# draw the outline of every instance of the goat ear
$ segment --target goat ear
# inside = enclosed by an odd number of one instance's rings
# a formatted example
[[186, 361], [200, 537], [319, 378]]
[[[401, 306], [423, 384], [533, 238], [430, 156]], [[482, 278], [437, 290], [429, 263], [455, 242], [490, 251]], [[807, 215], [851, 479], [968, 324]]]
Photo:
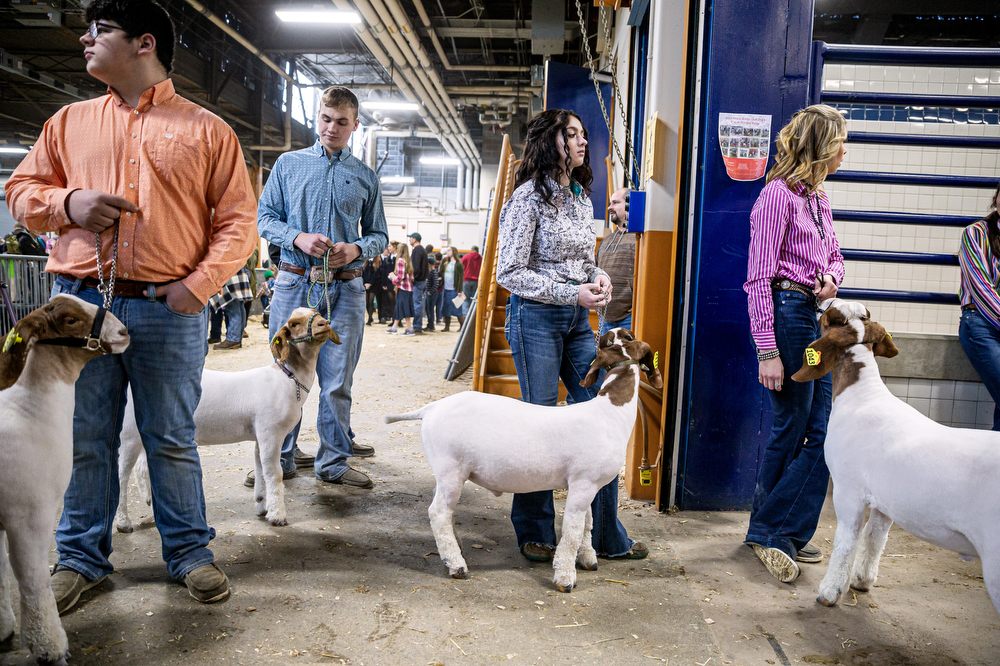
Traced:
[[338, 334], [333, 330], [331, 329], [329, 333], [329, 340], [338, 345], [342, 344]]
[[663, 385], [662, 376], [658, 368], [658, 352], [654, 353], [646, 342], [640, 342], [641, 345], [640, 350], [644, 349], [644, 353], [641, 359], [639, 366], [645, 373], [650, 384], [653, 388], [661, 389]]
[[6, 389], [15, 384], [24, 370], [27, 355], [45, 324], [42, 316], [31, 313], [15, 325], [6, 337], [0, 350], [0, 390]]
[[612, 364], [608, 359], [608, 355], [603, 349], [599, 349], [595, 358], [591, 365], [590, 369], [586, 375], [578, 384], [582, 387], [589, 387], [595, 383], [601, 370]]
[[821, 378], [831, 371], [837, 354], [843, 346], [833, 339], [828, 334], [810, 344], [805, 350], [803, 357], [803, 366], [791, 376], [793, 380], [799, 382], [807, 382]]
[[891, 336], [881, 325], [876, 322], [867, 321], [865, 327], [866, 329], [865, 342], [873, 342], [873, 354], [876, 356], [883, 356], [887, 358], [892, 358], [898, 355], [899, 351], [892, 340]]
[[283, 325], [275, 335], [270, 344], [271, 355], [279, 361], [284, 362], [288, 357], [290, 352], [288, 340], [290, 335], [287, 325]]

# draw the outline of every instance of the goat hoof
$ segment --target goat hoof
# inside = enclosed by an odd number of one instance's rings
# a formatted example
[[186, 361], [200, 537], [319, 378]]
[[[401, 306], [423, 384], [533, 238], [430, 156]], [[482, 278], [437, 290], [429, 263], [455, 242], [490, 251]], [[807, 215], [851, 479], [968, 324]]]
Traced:
[[467, 571], [463, 566], [457, 569], [450, 572], [451, 577], [455, 579], [467, 579]]
[[575, 565], [582, 570], [589, 571], [597, 571], [598, 567], [598, 563], [596, 561], [591, 564], [586, 563], [578, 559]]
[[556, 587], [561, 592], [568, 593], [572, 592], [574, 585], [572, 584], [562, 585], [564, 584], [557, 584]]
[[67, 660], [72, 656], [69, 652], [51, 658], [47, 652], [44, 652], [35, 657], [36, 663], [45, 665], [62, 666], [67, 666]]
[[267, 517], [268, 522], [274, 526], [285, 526], [288, 524], [285, 516], [273, 515], [273, 517], [270, 513]]
[[123, 533], [132, 533], [134, 530], [133, 526], [131, 522], [125, 523], [117, 523], [117, 521], [115, 525], [118, 532]]
[[850, 584], [851, 589], [861, 592], [867, 592], [870, 590], [871, 584], [867, 582], [859, 580], [855, 580]]

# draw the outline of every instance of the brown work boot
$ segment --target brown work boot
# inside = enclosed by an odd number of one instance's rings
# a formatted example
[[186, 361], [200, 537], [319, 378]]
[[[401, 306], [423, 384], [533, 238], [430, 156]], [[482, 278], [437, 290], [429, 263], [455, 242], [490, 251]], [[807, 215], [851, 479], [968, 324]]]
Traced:
[[59, 615], [63, 615], [77, 604], [82, 593], [98, 585], [106, 579], [106, 575], [92, 581], [88, 579], [83, 575], [69, 568], [57, 565], [51, 577], [51, 586], [56, 602]]
[[320, 479], [327, 483], [347, 485], [355, 487], [368, 489], [373, 488], [374, 483], [367, 474], [350, 467], [339, 477], [332, 480]]
[[222, 600], [229, 596], [230, 592], [229, 581], [225, 573], [215, 564], [211, 563], [197, 567], [186, 575], [183, 580], [193, 598], [202, 603], [214, 603]]
[[220, 350], [239, 349], [243, 346], [241, 341], [232, 341], [226, 340], [212, 347], [216, 350]]

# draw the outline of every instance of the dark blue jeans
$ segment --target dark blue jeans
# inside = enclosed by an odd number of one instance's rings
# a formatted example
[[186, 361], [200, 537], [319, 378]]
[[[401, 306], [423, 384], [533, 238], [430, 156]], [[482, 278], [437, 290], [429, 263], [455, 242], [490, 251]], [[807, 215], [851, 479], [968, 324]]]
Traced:
[[784, 378], [781, 391], [769, 391], [773, 416], [771, 435], [758, 465], [757, 477], [746, 542], [777, 548], [793, 557], [813, 537], [825, 499], [829, 477], [824, 455], [824, 445], [832, 400], [832, 382], [829, 374], [812, 382], [800, 383], [791, 380], [791, 375], [800, 369], [805, 347], [822, 335], [813, 305], [813, 299], [792, 291], [776, 291], [773, 298], [775, 317], [775, 337], [784, 367]]
[[[563, 306], [544, 304], [512, 295], [507, 304], [505, 328], [505, 336], [511, 348], [523, 400], [533, 404], [556, 406], [558, 399], [558, 382], [561, 377], [574, 402], [584, 402], [596, 396], [599, 389], [597, 383], [585, 389], [578, 384], [584, 378], [596, 356], [596, 345], [587, 309], [577, 306]], [[513, 495], [511, 518], [517, 536], [519, 548], [530, 543], [556, 547], [552, 490]], [[592, 503], [593, 528], [592, 543], [598, 555], [608, 557], [620, 556], [628, 553], [634, 543], [617, 517], [618, 481], [617, 477], [599, 491]]]
[[[421, 281], [414, 280], [412, 289], [413, 297], [413, 307], [414, 311], [413, 318], [413, 329], [418, 330], [423, 328], [423, 320], [424, 306], [426, 287], [426, 279]], [[430, 322], [429, 328], [433, 328], [433, 322]]]
[[437, 315], [439, 312], [437, 308], [437, 298], [438, 294], [436, 291], [432, 292], [427, 291], [424, 296], [424, 312], [427, 318], [426, 330], [435, 330], [435, 323], [438, 319]]
[[959, 330], [959, 340], [970, 361], [982, 380], [994, 401], [994, 424], [992, 430], [996, 431], [1000, 430], [1000, 409], [995, 405], [1000, 404], [1000, 331], [976, 310], [963, 310]]

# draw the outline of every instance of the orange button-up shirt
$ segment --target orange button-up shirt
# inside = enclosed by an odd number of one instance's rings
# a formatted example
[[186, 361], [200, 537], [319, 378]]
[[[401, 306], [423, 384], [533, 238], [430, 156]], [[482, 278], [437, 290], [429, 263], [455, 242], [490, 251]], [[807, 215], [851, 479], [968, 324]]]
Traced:
[[[46, 271], [79, 277], [97, 277], [94, 234], [76, 225], [67, 217], [66, 198], [76, 189], [94, 189], [126, 198], [138, 207], [138, 213], [122, 212], [118, 227], [117, 279], [155, 283], [179, 280], [203, 303], [243, 266], [257, 243], [256, 202], [237, 136], [222, 119], [176, 94], [169, 78], [144, 92], [136, 109], [131, 107], [111, 88], [107, 96], [65, 106], [46, 123], [38, 140], [5, 185], [7, 201], [13, 216], [34, 231], [58, 231], [59, 235], [48, 260]], [[101, 234], [103, 273], [106, 279], [111, 273], [114, 227]]]

